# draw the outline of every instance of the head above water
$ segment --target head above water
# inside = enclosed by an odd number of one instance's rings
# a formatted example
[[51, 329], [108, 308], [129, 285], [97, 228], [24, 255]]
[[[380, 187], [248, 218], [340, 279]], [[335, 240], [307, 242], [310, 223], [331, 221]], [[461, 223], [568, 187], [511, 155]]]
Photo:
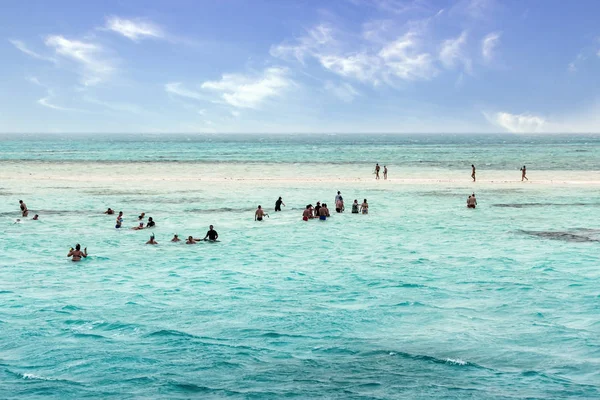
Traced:
[[80, 250], [80, 244], [79, 243], [77, 244], [76, 245], [75, 249], [78, 250]]
[[213, 225], [210, 225], [209, 228], [211, 230], [214, 228]]
[[148, 219], [149, 221], [153, 221], [152, 217], [149, 217]]
[[22, 202], [23, 204], [23, 200], [19, 200], [20, 205]]
[[365, 203], [367, 203], [367, 199], [365, 197], [364, 202]]
[[337, 191], [338, 196], [340, 194], [342, 193], [339, 191]]
[[258, 209], [261, 209], [261, 205], [258, 205]]
[[278, 200], [282, 200], [282, 199], [281, 195], [278, 199]]

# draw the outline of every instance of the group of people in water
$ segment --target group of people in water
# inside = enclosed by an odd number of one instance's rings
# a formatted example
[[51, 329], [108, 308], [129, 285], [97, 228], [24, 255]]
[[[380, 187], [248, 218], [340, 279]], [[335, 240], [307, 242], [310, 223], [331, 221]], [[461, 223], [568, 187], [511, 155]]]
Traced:
[[[311, 219], [318, 219], [324, 221], [332, 215], [326, 203], [317, 201], [315, 207], [311, 204], [307, 204], [302, 214], [303, 221], [307, 221]], [[187, 244], [195, 244], [201, 241], [218, 241], [219, 234], [214, 230], [214, 226], [211, 224], [205, 236], [202, 240], [189, 235], [185, 242]], [[131, 228], [133, 230], [139, 230], [156, 227], [156, 224], [152, 217], [148, 217], [147, 223], [144, 220], [146, 214], [142, 212], [138, 217], [136, 226]], [[75, 248], [71, 248], [67, 256], [72, 258], [73, 261], [79, 261], [83, 258], [87, 258], [87, 247], [82, 252], [80, 244], [76, 244]], [[366, 198], [360, 205], [356, 198], [352, 204], [351, 211], [354, 214], [368, 214], [369, 210], [369, 205]], [[338, 191], [335, 197], [335, 211], [342, 214], [345, 210], [345, 203], [340, 191]], [[258, 205], [255, 214], [255, 221], [263, 221], [265, 217], [269, 218], [269, 214], [265, 212], [261, 205]], [[477, 203], [475, 192], [468, 197], [466, 204], [468, 208], [476, 209]], [[19, 204], [22, 217], [26, 218], [29, 213], [27, 206], [23, 200], [19, 200]], [[286, 206], [281, 196], [275, 201], [275, 212], [282, 212], [281, 206]], [[115, 228], [120, 229], [123, 224], [123, 213], [121, 210], [116, 218]], [[526, 173], [526, 167], [525, 165], [520, 169], [521, 173], [521, 181], [528, 180]], [[471, 177], [474, 183], [476, 180], [476, 167], [472, 164], [471, 166], [472, 170]], [[377, 179], [380, 179], [380, 167], [377, 162], [374, 173]], [[154, 234], [152, 234], [146, 244], [157, 245]], [[170, 242], [182, 242], [178, 234], [174, 234]], [[114, 215], [115, 211], [109, 207], [103, 214]], [[388, 170], [384, 164], [383, 171], [383, 178], [387, 179]], [[39, 215], [35, 214], [32, 220], [39, 220]], [[17, 219], [15, 223], [20, 223], [21, 219]]]
[[[329, 217], [331, 216], [329, 209], [326, 203], [317, 201], [315, 207], [311, 204], [306, 205], [305, 209], [303, 212], [302, 217], [303, 221], [307, 221], [311, 219], [317, 219], [325, 221]], [[359, 205], [357, 199], [355, 199], [352, 205], [352, 214], [368, 214], [369, 205], [366, 198], [363, 203]], [[342, 214], [345, 210], [345, 206], [343, 198], [340, 191], [338, 191], [335, 197], [335, 211]]]

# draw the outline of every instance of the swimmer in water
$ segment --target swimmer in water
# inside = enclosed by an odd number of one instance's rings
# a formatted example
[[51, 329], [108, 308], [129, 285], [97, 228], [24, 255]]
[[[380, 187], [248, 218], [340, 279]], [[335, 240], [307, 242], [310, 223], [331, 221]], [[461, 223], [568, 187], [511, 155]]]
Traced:
[[529, 179], [526, 176], [526, 167], [525, 165], [521, 168], [522, 174], [522, 181], [527, 180]]
[[364, 199], [364, 200], [360, 207], [360, 210], [362, 214], [368, 214], [369, 205], [368, 204], [367, 199]]
[[281, 211], [281, 205], [285, 206], [285, 203], [283, 203], [282, 198], [283, 197], [279, 197], [275, 204], [275, 212], [277, 212]]
[[117, 229], [121, 228], [123, 221], [123, 213], [124, 212], [120, 211], [117, 218], [116, 219], [116, 223], [115, 228], [117, 228]]
[[143, 211], [138, 217], [138, 221], [143, 221], [145, 217], [145, 213]]
[[319, 202], [317, 202], [316, 205], [313, 210], [314, 212], [314, 218], [318, 218], [320, 217], [320, 213], [321, 203]]
[[155, 222], [154, 222], [152, 217], [150, 217], [149, 216], [148, 221], [146, 225], [146, 228], [154, 227], [155, 226]]
[[474, 165], [472, 163], [471, 168], [472, 166], [472, 172], [471, 176], [473, 180], [474, 183], [476, 180], [476, 169]]
[[324, 221], [325, 219], [326, 221], [327, 217], [330, 217], [330, 213], [327, 207], [327, 204], [325, 203], [324, 202], [319, 210], [319, 219]]
[[206, 241], [208, 238], [208, 241], [215, 241], [217, 240], [219, 236], [216, 230], [215, 231], [213, 225], [210, 225], [209, 228], [209, 232], [208, 230], [203, 240]]
[[144, 229], [144, 225], [143, 221], [140, 221], [138, 226], [136, 227], [130, 228], [133, 230], [140, 230]]
[[174, 236], [171, 240], [171, 242], [178, 242], [182, 240], [180, 239], [179, 239], [177, 234], [174, 234]]
[[191, 236], [189, 236], [186, 242], [186, 244], [195, 244], [198, 242]]
[[32, 219], [33, 220], [39, 220], [39, 215], [37, 214], [36, 213]]
[[268, 216], [268, 214], [264, 212], [264, 211], [261, 206], [262, 205], [258, 205], [258, 207], [255, 213], [255, 221], [262, 221], [265, 215]]
[[476, 208], [477, 203], [474, 192], [467, 200], [467, 208]]
[[155, 241], [155, 236], [153, 235], [151, 235], [149, 241], [146, 242], [146, 244], [156, 245], [159, 243]]
[[114, 213], [114, 209], [113, 211], [110, 207], [103, 213], [109, 215], [113, 215]]
[[342, 196], [340, 195], [336, 201], [336, 212], [340, 213], [344, 211], [344, 202]]
[[20, 209], [22, 213], [22, 217], [27, 217], [28, 215], [28, 209], [26, 205], [23, 201], [24, 200], [19, 200], [20, 208]]
[[87, 250], [85, 247], [83, 253], [80, 248], [80, 244], [77, 244], [74, 250], [72, 247], [67, 255], [67, 257], [72, 257], [72, 261], [80, 261], [83, 256], [85, 259], [88, 255]]
[[305, 210], [303, 212], [302, 217], [303, 221], [307, 221], [312, 218], [313, 218], [310, 205], [307, 205]]
[[379, 173], [380, 171], [380, 167], [378, 163], [377, 162], [375, 169], [376, 178], [377, 180], [380, 179]]
[[358, 214], [359, 212], [359, 205], [357, 201], [357, 199], [355, 199], [353, 204], [352, 205], [352, 213], [354, 214]]

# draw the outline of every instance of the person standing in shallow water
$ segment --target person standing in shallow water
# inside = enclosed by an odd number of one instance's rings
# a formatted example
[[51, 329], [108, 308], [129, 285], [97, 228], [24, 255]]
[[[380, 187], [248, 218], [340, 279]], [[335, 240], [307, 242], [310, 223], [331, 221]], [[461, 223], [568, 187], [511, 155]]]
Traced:
[[476, 208], [477, 203], [476, 198], [474, 193], [468, 197], [467, 202], [467, 208]]
[[22, 217], [27, 217], [28, 215], [28, 209], [26, 205], [23, 201], [24, 200], [19, 200], [20, 208], [20, 209], [22, 213]]
[[264, 212], [264, 211], [261, 206], [262, 205], [258, 205], [258, 207], [255, 213], [255, 221], [262, 221], [265, 215], [268, 216], [268, 214]]
[[387, 166], [384, 165], [383, 176], [384, 174], [384, 180], [387, 180], [387, 176], [388, 172]]
[[352, 205], [352, 213], [354, 214], [358, 214], [359, 212], [359, 205], [357, 201], [357, 199], [355, 199], [353, 204]]
[[474, 183], [476, 180], [476, 169], [474, 165], [472, 163], [471, 168], [472, 166], [472, 172], [471, 177], [473, 180]]
[[206, 235], [203, 240], [206, 241], [207, 239], [210, 241], [217, 241], [217, 240], [219, 236], [216, 230], [215, 231], [213, 225], [210, 225], [209, 227], [209, 231], [207, 231]]
[[376, 177], [375, 179], [377, 180], [380, 179], [379, 173], [380, 171], [380, 167], [378, 163], [376, 163], [375, 171]]
[[364, 214], [368, 214], [369, 205], [368, 204], [367, 199], [364, 199], [363, 203], [361, 204], [360, 209], [363, 215]]
[[80, 261], [82, 257], [85, 258], [88, 256], [87, 249], [85, 247], [83, 253], [80, 248], [80, 244], [77, 244], [75, 249], [71, 248], [67, 256], [68, 257], [72, 257], [72, 261]]
[[282, 198], [283, 197], [279, 197], [275, 204], [275, 212], [283, 211], [281, 209], [281, 205], [285, 206], [285, 203], [283, 203]]
[[526, 176], [526, 166], [524, 165], [521, 169], [522, 175], [522, 179], [521, 179], [522, 181], [527, 180], [529, 179]]

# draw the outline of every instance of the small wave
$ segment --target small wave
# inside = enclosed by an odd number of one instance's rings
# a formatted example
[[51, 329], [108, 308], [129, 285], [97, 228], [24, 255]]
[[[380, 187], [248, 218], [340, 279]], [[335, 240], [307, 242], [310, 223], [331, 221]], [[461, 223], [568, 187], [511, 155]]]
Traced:
[[85, 333], [78, 332], [73, 334], [73, 337], [78, 338], [92, 339], [105, 340], [110, 340], [110, 339], [98, 334], [86, 333]]
[[419, 302], [414, 302], [406, 301], [397, 304], [394, 306], [404, 307], [411, 306], [420, 307], [427, 306], [426, 304]]
[[447, 363], [452, 364], [463, 366], [467, 365], [469, 364], [461, 359], [457, 359], [447, 358], [446, 361]]
[[193, 338], [197, 338], [197, 336], [176, 330], [159, 330], [145, 335], [145, 337], [172, 337]]
[[538, 231], [520, 230], [521, 233], [546, 239], [555, 240], [559, 240], [569, 242], [581, 243], [590, 242], [600, 242], [600, 240], [587, 236], [564, 231]]

